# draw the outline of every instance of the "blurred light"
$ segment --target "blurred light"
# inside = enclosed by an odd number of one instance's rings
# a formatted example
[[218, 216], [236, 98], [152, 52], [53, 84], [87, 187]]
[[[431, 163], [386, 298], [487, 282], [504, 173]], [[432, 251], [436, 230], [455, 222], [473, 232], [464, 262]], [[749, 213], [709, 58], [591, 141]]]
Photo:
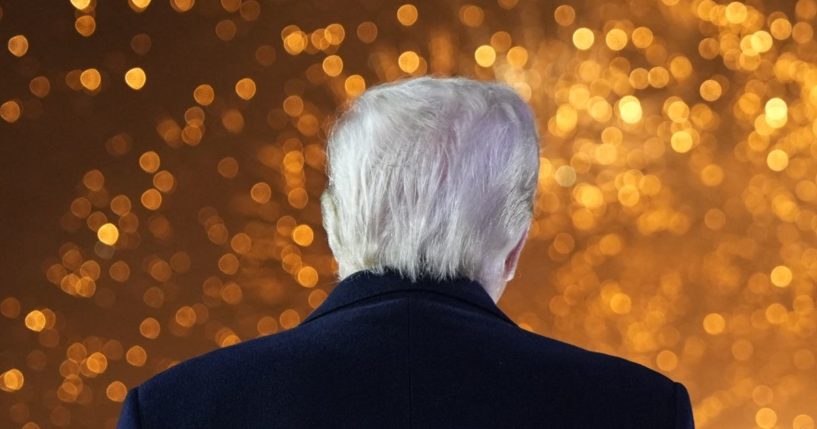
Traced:
[[256, 85], [254, 81], [250, 78], [241, 78], [235, 85], [235, 91], [238, 96], [243, 99], [246, 100], [253, 98], [256, 92]]
[[11, 37], [8, 41], [7, 45], [9, 52], [13, 55], [17, 57], [21, 57], [25, 55], [29, 48], [29, 44], [27, 38], [23, 35], [16, 35]]
[[564, 4], [557, 7], [554, 11], [554, 18], [557, 23], [562, 26], [568, 26], [574, 23], [576, 14], [574, 8], [569, 5]]
[[125, 81], [130, 88], [138, 90], [144, 87], [146, 80], [146, 75], [143, 69], [136, 67], [128, 70], [125, 74]]
[[591, 48], [594, 42], [595, 37], [592, 31], [585, 27], [580, 27], [574, 31], [572, 40], [574, 45], [581, 50], [587, 50]]
[[496, 53], [493, 47], [489, 45], [480, 45], [475, 51], [474, 57], [477, 63], [478, 64], [483, 67], [489, 67], [493, 65], [496, 58]]
[[106, 223], [97, 230], [97, 236], [99, 240], [103, 243], [107, 245], [113, 246], [117, 241], [119, 237], [119, 232], [117, 228], [114, 224], [110, 223]]
[[638, 98], [628, 95], [621, 98], [618, 103], [618, 107], [621, 119], [628, 124], [634, 124], [640, 121], [642, 117], [642, 108]]
[[420, 64], [420, 59], [416, 52], [410, 51], [402, 52], [398, 58], [398, 62], [400, 69], [407, 73], [411, 73], [415, 72], [418, 68]]
[[7, 392], [14, 392], [20, 390], [23, 386], [24, 382], [24, 378], [23, 374], [20, 370], [16, 368], [12, 368], [3, 372], [0, 376], [0, 389], [1, 389]]
[[343, 61], [340, 56], [336, 55], [329, 55], [324, 59], [322, 63], [322, 67], [324, 71], [328, 76], [333, 77], [340, 75], [343, 70]]
[[774, 285], [778, 287], [785, 287], [789, 286], [792, 280], [792, 273], [791, 269], [783, 265], [779, 265], [774, 268], [771, 273], [771, 280]]
[[127, 388], [122, 382], [118, 381], [114, 381], [109, 383], [106, 389], [106, 395], [109, 400], [116, 402], [124, 402], [125, 398], [127, 394]]
[[723, 316], [718, 313], [710, 313], [705, 316], [703, 320], [703, 325], [704, 329], [708, 334], [715, 335], [723, 333], [725, 328], [725, 320]]
[[627, 33], [622, 30], [618, 28], [614, 28], [607, 33], [605, 39], [607, 45], [611, 50], [615, 51], [619, 51], [623, 49], [627, 46], [628, 38]]
[[397, 9], [397, 18], [400, 23], [404, 26], [411, 26], [417, 21], [418, 17], [418, 11], [415, 5], [409, 4], [404, 4]]
[[93, 91], [99, 89], [101, 82], [101, 75], [98, 70], [94, 68], [90, 68], [85, 70], [81, 72], [80, 77], [80, 81], [83, 87], [89, 90]]

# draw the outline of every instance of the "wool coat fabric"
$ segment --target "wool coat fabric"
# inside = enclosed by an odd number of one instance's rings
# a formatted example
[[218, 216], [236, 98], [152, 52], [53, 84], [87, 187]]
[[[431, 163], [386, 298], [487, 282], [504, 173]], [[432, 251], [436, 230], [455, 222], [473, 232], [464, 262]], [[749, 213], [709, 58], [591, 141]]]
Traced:
[[481, 284], [464, 277], [439, 281], [424, 276], [414, 283], [390, 268], [383, 275], [361, 270], [339, 282], [324, 302], [296, 327], [205, 353], [173, 366], [128, 391], [118, 422], [118, 429], [201, 428], [596, 428], [693, 429], [691, 401], [685, 386], [649, 368], [621, 358], [576, 347], [520, 328], [496, 306]]

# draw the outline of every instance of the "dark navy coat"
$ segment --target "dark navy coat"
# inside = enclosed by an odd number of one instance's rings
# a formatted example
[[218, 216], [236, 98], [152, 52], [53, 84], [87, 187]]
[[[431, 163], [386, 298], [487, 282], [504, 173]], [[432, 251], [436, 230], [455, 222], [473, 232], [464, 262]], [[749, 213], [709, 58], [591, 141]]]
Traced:
[[340, 282], [323, 303], [297, 327], [202, 354], [163, 371], [128, 392], [117, 428], [587, 428], [650, 428], [683, 429], [694, 428], [688, 392], [683, 385], [641, 365], [616, 357], [586, 350], [521, 329], [499, 309], [478, 282], [463, 278], [442, 282], [425, 279], [413, 283], [389, 269], [384, 276], [361, 270]]

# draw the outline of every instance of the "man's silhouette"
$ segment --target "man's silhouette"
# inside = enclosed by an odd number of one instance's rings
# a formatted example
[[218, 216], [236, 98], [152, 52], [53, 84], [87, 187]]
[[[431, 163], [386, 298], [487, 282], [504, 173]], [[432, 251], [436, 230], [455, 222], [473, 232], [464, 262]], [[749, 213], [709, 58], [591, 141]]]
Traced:
[[329, 184], [321, 199], [323, 219], [330, 246], [338, 262], [338, 284], [325, 301], [296, 328], [206, 353], [174, 366], [129, 391], [119, 421], [119, 428], [597, 428], [694, 428], [690, 401], [686, 387], [644, 366], [605, 354], [592, 352], [521, 329], [495, 305], [513, 275], [530, 226], [539, 168], [538, 137], [531, 110], [509, 86], [463, 79], [422, 77], [374, 87], [359, 97], [334, 126], [328, 142]]

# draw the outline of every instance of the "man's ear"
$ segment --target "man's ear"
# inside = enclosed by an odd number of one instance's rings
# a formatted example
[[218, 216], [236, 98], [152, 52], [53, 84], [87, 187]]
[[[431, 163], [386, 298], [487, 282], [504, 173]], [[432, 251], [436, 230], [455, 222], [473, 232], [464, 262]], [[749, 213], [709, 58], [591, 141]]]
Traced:
[[528, 225], [517, 243], [505, 259], [504, 274], [505, 281], [510, 281], [515, 275], [517, 264], [528, 235], [530, 229], [530, 225]]

